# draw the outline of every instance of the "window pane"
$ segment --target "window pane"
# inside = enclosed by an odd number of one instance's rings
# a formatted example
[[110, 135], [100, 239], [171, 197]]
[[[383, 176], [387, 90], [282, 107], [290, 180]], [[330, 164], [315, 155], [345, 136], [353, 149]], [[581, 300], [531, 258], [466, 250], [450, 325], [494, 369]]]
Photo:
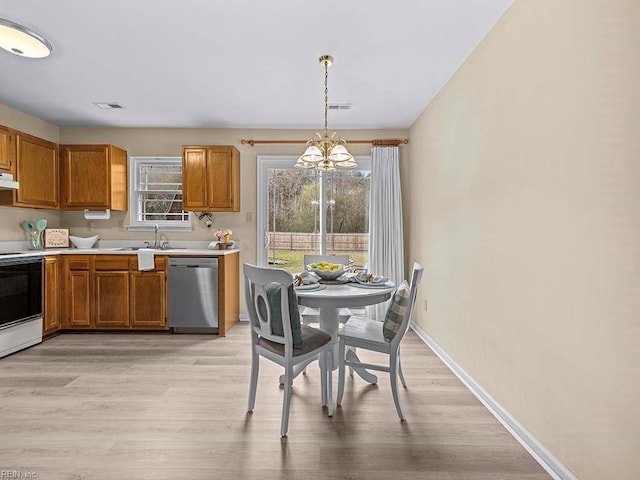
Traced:
[[327, 227], [326, 250], [328, 254], [348, 254], [355, 265], [361, 266], [367, 263], [369, 221], [369, 205], [370, 171], [336, 171], [329, 176], [327, 187]]
[[140, 186], [140, 190], [181, 190], [182, 182], [182, 169], [181, 165], [159, 165], [141, 164], [139, 170]]
[[190, 225], [189, 213], [182, 210], [182, 163], [180, 158], [158, 158], [140, 157], [132, 159], [132, 169], [135, 173], [135, 184], [133, 193], [135, 200], [132, 206], [135, 210], [133, 217], [136, 224], [167, 222], [184, 223]]
[[364, 265], [367, 261], [369, 224], [368, 220], [370, 171], [338, 171], [326, 176], [326, 200], [327, 209], [326, 228], [327, 234], [325, 239], [320, 238], [320, 195], [319, 176], [315, 170], [302, 170], [291, 168], [268, 169], [268, 186], [267, 191], [269, 244], [268, 261], [270, 265], [293, 272], [304, 270], [303, 259], [304, 254], [319, 254], [321, 242], [325, 242], [327, 254], [348, 254], [354, 265]]

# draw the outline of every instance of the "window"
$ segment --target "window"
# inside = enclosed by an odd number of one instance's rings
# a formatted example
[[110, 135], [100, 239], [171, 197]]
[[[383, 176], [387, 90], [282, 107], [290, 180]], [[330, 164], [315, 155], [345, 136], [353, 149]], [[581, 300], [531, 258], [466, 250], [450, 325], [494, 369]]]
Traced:
[[131, 224], [128, 229], [146, 229], [158, 224], [165, 230], [191, 230], [191, 221], [189, 212], [182, 210], [182, 159], [178, 157], [131, 157], [130, 161], [131, 191]]
[[371, 178], [370, 157], [357, 157], [358, 168], [351, 170], [342, 170], [326, 173], [294, 168], [295, 157], [258, 155], [258, 237], [257, 260], [260, 265], [269, 265], [295, 272], [304, 270], [303, 259], [304, 254], [348, 254], [356, 265], [363, 265], [368, 262], [368, 222], [369, 188]]

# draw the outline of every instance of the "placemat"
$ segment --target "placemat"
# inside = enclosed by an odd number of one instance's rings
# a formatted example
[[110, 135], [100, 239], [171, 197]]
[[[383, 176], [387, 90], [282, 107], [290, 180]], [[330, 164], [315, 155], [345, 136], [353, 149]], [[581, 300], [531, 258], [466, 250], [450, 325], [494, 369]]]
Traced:
[[304, 291], [314, 292], [326, 289], [327, 287], [326, 285], [316, 284], [313, 284], [309, 285], [303, 285], [294, 287], [295, 292], [306, 292]]

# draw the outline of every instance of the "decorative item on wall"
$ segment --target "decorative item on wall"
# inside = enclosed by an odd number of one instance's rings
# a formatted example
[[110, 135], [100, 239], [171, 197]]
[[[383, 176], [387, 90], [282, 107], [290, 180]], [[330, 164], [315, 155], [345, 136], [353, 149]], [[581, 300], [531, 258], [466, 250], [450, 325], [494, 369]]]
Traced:
[[213, 223], [213, 218], [211, 212], [203, 212], [199, 213], [197, 212], [193, 212], [197, 217], [200, 221], [204, 220], [207, 228], [211, 228]]
[[69, 229], [52, 228], [54, 229], [45, 229], [45, 239], [44, 248], [69, 248]]
[[333, 57], [329, 55], [324, 55], [319, 58], [320, 64], [324, 66], [325, 73], [324, 88], [324, 130], [322, 134], [316, 132], [314, 138], [307, 143], [307, 147], [305, 151], [298, 159], [294, 166], [298, 168], [302, 168], [309, 169], [314, 168], [321, 171], [333, 171], [338, 168], [343, 169], [349, 169], [358, 167], [353, 157], [346, 148], [346, 141], [339, 137], [335, 131], [330, 137], [328, 131], [328, 69], [333, 62]]

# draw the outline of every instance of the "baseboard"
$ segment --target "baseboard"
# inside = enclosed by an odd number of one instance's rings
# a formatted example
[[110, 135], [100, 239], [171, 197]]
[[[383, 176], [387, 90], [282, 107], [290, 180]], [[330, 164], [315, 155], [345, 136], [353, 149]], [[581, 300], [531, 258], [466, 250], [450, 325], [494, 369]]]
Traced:
[[555, 480], [576, 480], [575, 476], [548, 450], [505, 409], [468, 374], [417, 325], [411, 322], [411, 327], [416, 333], [481, 402], [490, 412], [512, 435]]
[[244, 321], [248, 322], [250, 319], [248, 313], [244, 313], [239, 315], [239, 321]]

